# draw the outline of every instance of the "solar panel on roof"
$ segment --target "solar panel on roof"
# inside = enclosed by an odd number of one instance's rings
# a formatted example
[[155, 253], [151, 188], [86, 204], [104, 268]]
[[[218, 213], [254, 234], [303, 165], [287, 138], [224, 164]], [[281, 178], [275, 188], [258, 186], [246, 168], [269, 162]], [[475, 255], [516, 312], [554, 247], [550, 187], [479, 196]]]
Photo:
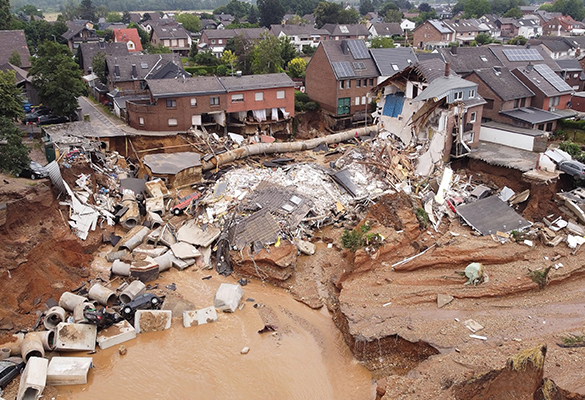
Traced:
[[142, 69], [146, 69], [148, 68], [148, 64], [145, 62], [141, 62], [141, 67]]
[[502, 51], [509, 61], [543, 61], [544, 59], [537, 49], [504, 49]]
[[334, 70], [338, 78], [344, 78], [353, 77], [354, 73], [349, 62], [348, 61], [345, 61], [341, 62], [333, 62], [331, 63]]
[[560, 92], [568, 91], [572, 91], [572, 88], [554, 72], [551, 68], [544, 64], [539, 64], [534, 66], [534, 69], [546, 80]]
[[352, 63], [354, 68], [355, 69], [366, 69], [365, 64], [362, 62], [354, 62]]
[[348, 41], [348, 46], [355, 60], [356, 59], [365, 59], [370, 58], [370, 56], [367, 48], [365, 44], [362, 40], [350, 40], [352, 41]]
[[340, 25], [339, 28], [341, 32], [341, 33], [345, 33], [345, 34], [349, 33], [349, 29], [344, 25]]

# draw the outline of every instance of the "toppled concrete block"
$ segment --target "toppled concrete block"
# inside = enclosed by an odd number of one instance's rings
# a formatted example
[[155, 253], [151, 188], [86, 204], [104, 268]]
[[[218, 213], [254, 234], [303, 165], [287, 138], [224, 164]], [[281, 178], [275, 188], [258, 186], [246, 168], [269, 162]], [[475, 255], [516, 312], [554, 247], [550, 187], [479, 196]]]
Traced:
[[21, 376], [17, 400], [37, 400], [42, 394], [46, 385], [46, 381], [48, 364], [48, 359], [37, 357], [31, 357], [28, 361], [24, 370]]
[[209, 247], [219, 236], [222, 230], [212, 225], [207, 225], [205, 229], [203, 229], [197, 225], [195, 220], [191, 220], [184, 225], [178, 230], [177, 235], [178, 241], [189, 243], [196, 246]]
[[122, 238], [118, 244], [119, 249], [123, 249], [125, 248], [131, 251], [140, 245], [148, 234], [150, 230], [146, 227], [138, 225], [133, 228]]
[[182, 316], [187, 311], [194, 310], [195, 307], [193, 303], [177, 296], [176, 295], [168, 294], [165, 298], [164, 302], [161, 309], [164, 310], [171, 310], [173, 318]]
[[135, 314], [135, 321], [134, 326], [137, 333], [145, 333], [149, 332], [166, 330], [171, 328], [172, 318], [172, 311], [168, 310], [137, 310]]
[[143, 282], [147, 282], [158, 279], [159, 273], [159, 267], [157, 263], [150, 257], [146, 256], [143, 260], [137, 260], [132, 263], [130, 270], [130, 276], [138, 279]]
[[145, 183], [145, 190], [147, 194], [151, 197], [169, 197], [170, 193], [168, 189], [162, 179], [158, 178]]
[[167, 247], [165, 246], [156, 246], [148, 244], [141, 244], [133, 250], [132, 249], [132, 254], [136, 255], [140, 254], [144, 254], [145, 255], [153, 258], [158, 257], [165, 253], [167, 251]]
[[199, 310], [183, 311], [183, 326], [186, 328], [193, 326], [200, 325], [208, 323], [218, 321], [218, 316], [215, 307], [211, 306]]
[[215, 308], [225, 312], [234, 312], [237, 308], [243, 296], [243, 290], [241, 286], [237, 285], [222, 283], [218, 289], [215, 296], [214, 300], [214, 304]]
[[95, 348], [97, 333], [97, 326], [89, 324], [65, 323], [59, 323], [56, 328], [55, 349], [58, 351], [93, 351]]
[[569, 220], [566, 227], [569, 232], [574, 235], [579, 236], [585, 236], [585, 229], [581, 226], [570, 221]]
[[201, 269], [212, 269], [211, 258], [212, 251], [211, 247], [200, 247], [199, 250], [202, 255], [201, 260]]
[[128, 321], [124, 320], [109, 327], [105, 329], [101, 330], [97, 337], [97, 343], [101, 349], [105, 349], [136, 338], [136, 330]]
[[316, 248], [314, 244], [310, 242], [302, 240], [297, 240], [296, 243], [297, 247], [301, 253], [305, 254], [306, 255], [314, 255], [315, 253], [315, 248]]
[[188, 259], [195, 258], [201, 256], [201, 253], [192, 245], [188, 243], [184, 242], [178, 242], [170, 246], [170, 247], [175, 257], [182, 259]]
[[196, 262], [196, 258], [185, 259], [185, 260], [178, 258], [173, 255], [172, 264], [173, 267], [178, 270], [181, 271], [195, 264]]
[[46, 380], [47, 385], [69, 385], [86, 384], [88, 372], [92, 365], [92, 357], [52, 357], [48, 366]]
[[441, 308], [450, 303], [453, 301], [454, 297], [450, 295], [441, 294], [437, 294], [437, 304], [438, 308]]

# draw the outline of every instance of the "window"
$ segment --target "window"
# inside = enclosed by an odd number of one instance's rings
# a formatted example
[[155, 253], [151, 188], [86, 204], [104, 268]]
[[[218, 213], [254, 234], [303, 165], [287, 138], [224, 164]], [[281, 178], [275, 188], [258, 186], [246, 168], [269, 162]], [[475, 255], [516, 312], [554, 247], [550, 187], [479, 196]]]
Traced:
[[539, 124], [537, 127], [537, 129], [543, 131], [544, 129], [544, 124]]
[[197, 106], [197, 99], [195, 98], [191, 98], [190, 101], [191, 106], [193, 107]]
[[576, 73], [574, 75], [573, 73], [573, 78], [576, 79], [580, 76], [578, 75], [580, 74]]
[[211, 42], [211, 44], [215, 44], [215, 39], [212, 39]]
[[178, 124], [178, 122], [176, 118], [171, 118], [169, 119], [168, 120], [168, 126], [177, 126]]
[[549, 107], [554, 107], [558, 105], [559, 104], [559, 100], [560, 96], [557, 96], [549, 98]]
[[516, 99], [514, 101], [514, 107], [512, 108], [518, 108], [519, 106], [519, 101], [520, 100]]
[[394, 64], [392, 64], [392, 67], [394, 71], [398, 71], [399, 69], [398, 65]]
[[339, 83], [339, 87], [340, 89], [344, 89], [344, 81], [340, 81]]
[[278, 99], [284, 99], [285, 97], [285, 91], [283, 90], [279, 90], [278, 92], [277, 90], [276, 97]]
[[551, 132], [553, 129], [553, 124], [554, 123], [550, 122], [546, 124], [546, 131]]
[[347, 89], [351, 88], [351, 82], [352, 81], [348, 80], [346, 82], [346, 88], [349, 88]]
[[366, 96], [362, 96], [362, 105], [365, 105], [367, 100]]
[[220, 101], [219, 97], [210, 97], [210, 106], [219, 106], [220, 102]]
[[476, 112], [472, 112], [470, 115], [470, 117], [469, 122], [472, 123], [476, 122]]
[[375, 79], [371, 78], [369, 80], [369, 85], [370, 87], [374, 86], [374, 80]]
[[263, 96], [263, 92], [256, 92], [255, 95], [255, 101], [262, 101], [264, 100]]
[[243, 102], [244, 100], [244, 95], [242, 94], [233, 94], [231, 97], [232, 104], [234, 102]]
[[475, 96], [475, 89], [473, 89], [469, 91], [469, 98], [474, 98]]
[[357, 88], [361, 87], [361, 81], [362, 80], [358, 79], [356, 81], [356, 86]]
[[360, 98], [361, 97], [357, 96], [355, 98], [355, 104], [356, 106], [360, 105]]
[[463, 99], [463, 92], [461, 91], [459, 91], [454, 93], [454, 100], [459, 100]]
[[218, 39], [218, 44], [222, 44], [222, 39]]
[[144, 119], [143, 117], [139, 117], [139, 125], [144, 125]]
[[169, 108], [177, 108], [176, 99], [167, 99], [166, 102], [166, 107]]

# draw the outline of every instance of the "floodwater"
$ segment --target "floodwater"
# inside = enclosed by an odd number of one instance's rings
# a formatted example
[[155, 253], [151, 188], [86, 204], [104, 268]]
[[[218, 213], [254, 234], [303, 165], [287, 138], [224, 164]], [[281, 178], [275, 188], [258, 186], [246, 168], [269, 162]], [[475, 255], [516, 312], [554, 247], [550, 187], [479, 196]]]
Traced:
[[[326, 310], [317, 311], [295, 301], [283, 290], [254, 281], [244, 287], [244, 300], [251, 297], [255, 302], [244, 301], [245, 307], [232, 314], [220, 313], [218, 322], [187, 328], [182, 327], [182, 318], [175, 318], [171, 330], [139, 334], [136, 339], [126, 342], [127, 355], [119, 355], [117, 346], [103, 350], [97, 349], [97, 353], [92, 355], [94, 366], [89, 372], [87, 385], [59, 386], [59, 399], [190, 399], [255, 400], [259, 399], [300, 400], [371, 400], [375, 398], [375, 388], [372, 383], [371, 374], [354, 359]], [[166, 272], [159, 284], [176, 283], [176, 292], [200, 308], [212, 305], [215, 292], [221, 282], [235, 283], [235, 279], [222, 277], [213, 272], [211, 280], [202, 280], [208, 271], [173, 271]], [[277, 326], [277, 333], [257, 333], [267, 323]], [[248, 354], [239, 353], [245, 347], [251, 348]], [[76, 353], [70, 355], [83, 356], [87, 354]]]

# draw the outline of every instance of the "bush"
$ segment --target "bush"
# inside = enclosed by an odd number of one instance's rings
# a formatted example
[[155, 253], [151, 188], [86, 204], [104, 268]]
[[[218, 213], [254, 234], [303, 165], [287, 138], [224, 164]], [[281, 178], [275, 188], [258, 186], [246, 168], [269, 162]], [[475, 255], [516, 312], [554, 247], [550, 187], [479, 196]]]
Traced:
[[561, 142], [559, 146], [561, 150], [562, 150], [568, 153], [573, 157], [577, 157], [581, 155], [581, 147], [577, 144], [570, 141], [563, 141], [565, 142]]
[[418, 209], [417, 207], [415, 214], [419, 222], [420, 228], [425, 229], [428, 225], [430, 221], [427, 213], [424, 209], [419, 207]]
[[559, 125], [562, 128], [567, 128], [581, 130], [585, 130], [585, 120], [574, 120], [562, 119], [564, 120], [560, 120]]
[[302, 101], [295, 100], [295, 110], [296, 112], [300, 112], [305, 111], [305, 103], [301, 102]]
[[300, 91], [295, 91], [295, 101], [299, 101], [303, 103], [306, 103], [310, 101], [310, 99], [308, 95], [307, 94]]
[[318, 103], [312, 101], [308, 101], [310, 102], [305, 103], [304, 108], [309, 111], [316, 111], [320, 109], [320, 107]]

